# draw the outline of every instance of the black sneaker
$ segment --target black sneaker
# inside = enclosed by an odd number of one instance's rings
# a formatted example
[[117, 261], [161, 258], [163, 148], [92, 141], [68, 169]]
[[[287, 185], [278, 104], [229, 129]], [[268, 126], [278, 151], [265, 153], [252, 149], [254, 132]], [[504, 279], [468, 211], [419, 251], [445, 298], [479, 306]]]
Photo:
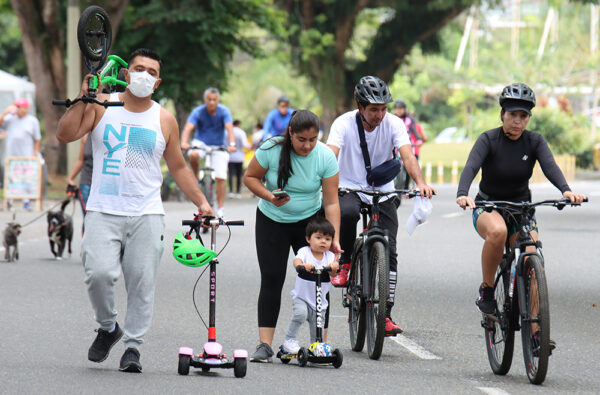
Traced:
[[140, 373], [142, 372], [142, 368], [141, 364], [139, 360], [140, 358], [140, 354], [138, 350], [130, 347], [126, 349], [120, 361], [119, 370], [125, 372]]
[[111, 349], [118, 341], [122, 337], [123, 333], [122, 329], [119, 326], [117, 322], [115, 325], [115, 329], [111, 332], [101, 329], [97, 329], [96, 332], [98, 333], [96, 338], [90, 347], [88, 353], [88, 360], [95, 362], [103, 362], [108, 356]]
[[274, 353], [271, 348], [267, 343], [262, 343], [257, 346], [256, 350], [252, 355], [250, 361], [253, 362], [268, 362], [268, 363], [272, 362], [272, 357]]
[[481, 313], [490, 315], [495, 314], [497, 306], [494, 293], [494, 288], [490, 287], [484, 287], [482, 285], [479, 289], [479, 297], [476, 301], [476, 305]]

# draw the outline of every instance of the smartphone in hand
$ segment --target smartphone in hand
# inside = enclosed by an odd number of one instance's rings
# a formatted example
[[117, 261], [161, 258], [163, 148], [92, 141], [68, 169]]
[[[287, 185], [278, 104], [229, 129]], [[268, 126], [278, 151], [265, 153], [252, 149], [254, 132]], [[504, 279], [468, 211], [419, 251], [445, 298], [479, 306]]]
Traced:
[[284, 191], [273, 191], [274, 196], [279, 199], [285, 198], [290, 196]]

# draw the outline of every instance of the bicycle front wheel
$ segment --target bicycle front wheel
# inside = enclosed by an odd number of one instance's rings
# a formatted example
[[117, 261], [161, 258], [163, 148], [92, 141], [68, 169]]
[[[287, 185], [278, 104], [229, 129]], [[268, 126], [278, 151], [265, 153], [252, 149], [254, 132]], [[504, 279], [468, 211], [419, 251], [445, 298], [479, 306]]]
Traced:
[[367, 345], [369, 357], [376, 360], [381, 356], [385, 334], [386, 304], [388, 298], [389, 288], [389, 264], [387, 261], [384, 244], [376, 240], [372, 245], [369, 252], [369, 293], [366, 297], [365, 310], [366, 308]]
[[360, 352], [364, 347], [366, 327], [365, 311], [362, 292], [362, 251], [358, 248], [358, 252], [353, 260], [346, 293], [347, 305], [349, 309], [348, 318], [350, 341], [352, 350]]
[[214, 184], [214, 183], [211, 177], [207, 176], [204, 176], [200, 181], [200, 187], [208, 202], [211, 206], [214, 210], [215, 208]]
[[497, 316], [493, 318], [485, 316], [482, 323], [485, 329], [486, 348], [491, 369], [496, 375], [503, 375], [507, 374], [511, 366], [514, 348], [514, 330], [511, 326], [510, 316], [512, 311], [508, 294], [510, 279], [510, 264], [504, 261], [499, 267], [497, 272], [495, 286], [495, 296], [497, 303], [498, 312]]
[[550, 324], [549, 303], [547, 285], [544, 268], [540, 257], [536, 255], [531, 255], [524, 263], [524, 267], [523, 278], [525, 286], [525, 295], [519, 295], [521, 303], [525, 303], [527, 317], [521, 317], [522, 322], [521, 329], [523, 353], [526, 371], [530, 382], [534, 384], [541, 384], [545, 379], [547, 371], [550, 352]]

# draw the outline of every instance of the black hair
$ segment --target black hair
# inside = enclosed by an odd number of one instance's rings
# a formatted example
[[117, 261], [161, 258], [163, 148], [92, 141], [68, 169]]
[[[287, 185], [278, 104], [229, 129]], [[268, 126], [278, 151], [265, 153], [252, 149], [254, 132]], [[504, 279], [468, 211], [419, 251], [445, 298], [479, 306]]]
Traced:
[[257, 122], [256, 124], [256, 128], [261, 129], [263, 129], [263, 124], [261, 122]]
[[149, 58], [155, 60], [159, 63], [160, 69], [162, 69], [163, 65], [162, 61], [160, 57], [154, 50], [146, 48], [138, 48], [131, 53], [129, 57], [128, 64], [131, 64], [134, 59], [139, 56], [141, 56]]
[[330, 221], [328, 221], [325, 217], [317, 216], [310, 220], [306, 227], [305, 233], [306, 237], [310, 238], [313, 233], [319, 232], [326, 236], [335, 237], [335, 230], [333, 226]]
[[277, 184], [279, 189], [284, 189], [287, 184], [289, 178], [293, 173], [291, 162], [291, 155], [292, 149], [291, 134], [311, 129], [314, 129], [318, 134], [319, 128], [319, 119], [315, 114], [308, 110], [295, 110], [292, 114], [288, 125], [280, 143], [282, 146], [279, 163]]
[[233, 126], [239, 126], [241, 123], [241, 121], [236, 119], [236, 120], [233, 121]]
[[308, 110], [295, 110], [292, 114], [285, 132], [281, 135], [268, 138], [274, 143], [266, 148], [264, 143], [259, 149], [270, 149], [278, 145], [282, 145], [279, 162], [277, 184], [279, 189], [284, 189], [287, 184], [289, 178], [293, 173], [291, 162], [291, 156], [292, 148], [291, 135], [305, 130], [314, 129], [318, 134], [320, 123], [319, 119], [315, 114]]

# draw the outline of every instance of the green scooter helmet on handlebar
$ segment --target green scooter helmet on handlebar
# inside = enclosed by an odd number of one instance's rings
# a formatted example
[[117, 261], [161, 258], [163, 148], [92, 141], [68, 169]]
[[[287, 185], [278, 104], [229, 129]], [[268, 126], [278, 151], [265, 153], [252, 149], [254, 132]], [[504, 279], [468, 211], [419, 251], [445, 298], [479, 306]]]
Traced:
[[217, 256], [216, 252], [205, 247], [202, 244], [199, 239], [187, 239], [180, 231], [175, 237], [173, 244], [173, 256], [176, 260], [184, 265], [191, 267], [200, 267], [205, 265], [212, 261]]

